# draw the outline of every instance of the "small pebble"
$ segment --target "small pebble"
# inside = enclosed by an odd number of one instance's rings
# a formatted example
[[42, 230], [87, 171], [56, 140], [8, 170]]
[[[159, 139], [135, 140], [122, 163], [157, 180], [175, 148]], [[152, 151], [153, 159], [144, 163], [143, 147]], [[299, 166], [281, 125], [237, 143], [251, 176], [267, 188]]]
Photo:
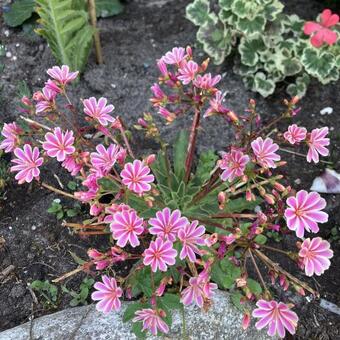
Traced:
[[327, 107], [323, 108], [321, 111], [320, 109], [320, 114], [323, 115], [328, 114], [332, 114], [333, 112], [333, 108], [331, 107]]
[[18, 43], [14, 46], [19, 47], [21, 45]]
[[35, 230], [36, 230], [37, 227], [34, 225], [33, 224], [31, 228], [33, 232]]
[[12, 57], [12, 53], [8, 51], [7, 53], [6, 51], [6, 56], [7, 58], [11, 58]]
[[9, 230], [12, 230], [13, 229], [10, 225], [9, 228]]
[[334, 131], [334, 127], [332, 127], [334, 126], [330, 127], [330, 131]]
[[301, 180], [302, 179], [298, 178], [294, 180], [294, 183], [298, 185], [301, 184]]
[[8, 37], [10, 33], [9, 30], [5, 30], [4, 33], [5, 36]]
[[110, 84], [111, 87], [115, 89], [117, 86], [116, 84]]
[[17, 60], [17, 56], [13, 56], [12, 60], [15, 61]]

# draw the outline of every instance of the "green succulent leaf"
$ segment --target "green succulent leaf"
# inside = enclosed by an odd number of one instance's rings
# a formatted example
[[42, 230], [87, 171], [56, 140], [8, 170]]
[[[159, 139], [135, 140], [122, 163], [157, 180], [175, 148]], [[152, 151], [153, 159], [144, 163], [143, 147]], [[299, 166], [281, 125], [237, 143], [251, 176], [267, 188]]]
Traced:
[[37, 12], [40, 17], [39, 23], [41, 24], [41, 28], [37, 29], [37, 33], [46, 39], [54, 56], [59, 64], [66, 64], [73, 70], [83, 70], [87, 60], [92, 44], [93, 28], [88, 22], [88, 15], [86, 11], [75, 8], [72, 2], [68, 0], [36, 0], [37, 8]]
[[266, 22], [265, 17], [262, 15], [258, 15], [252, 19], [244, 18], [245, 19], [239, 18], [236, 24], [236, 28], [245, 34], [248, 35], [256, 33], [260, 33], [264, 31], [265, 26]]
[[174, 145], [174, 152], [173, 156], [174, 162], [174, 171], [176, 176], [179, 181], [181, 181], [184, 179], [185, 171], [185, 162], [187, 154], [187, 151], [189, 139], [188, 132], [185, 130], [181, 130], [178, 135]]
[[231, 52], [231, 31], [227, 29], [221, 23], [215, 24], [209, 21], [200, 27], [197, 33], [197, 40], [203, 44], [203, 47], [206, 53], [211, 56], [214, 60], [215, 64], [221, 64], [224, 60]]
[[259, 72], [255, 74], [253, 90], [260, 93], [263, 97], [266, 97], [270, 95], [274, 92], [275, 88], [275, 82], [272, 80], [266, 77], [266, 76], [263, 72]]
[[250, 278], [248, 278], [247, 281], [247, 285], [251, 292], [257, 296], [261, 294], [262, 293], [262, 289], [260, 284], [256, 281]]
[[123, 5], [121, 4], [120, 0], [97, 0], [95, 1], [96, 9], [96, 13], [97, 17], [101, 17], [103, 18], [116, 15], [121, 13], [124, 9]]
[[200, 26], [210, 21], [214, 23], [218, 22], [217, 21], [217, 16], [213, 13], [210, 12], [210, 1], [208, 0], [195, 0], [193, 3], [189, 4], [186, 8], [186, 18], [190, 20], [193, 23], [198, 26]]
[[305, 68], [307, 72], [311, 75], [315, 77], [319, 80], [321, 80], [329, 76], [335, 65], [335, 60], [334, 56], [330, 53], [323, 51], [321, 52], [315, 48], [305, 48], [301, 60], [301, 61]]
[[239, 47], [239, 51], [241, 56], [241, 62], [246, 65], [249, 66], [254, 66], [257, 64], [259, 57], [258, 53], [265, 50], [266, 47], [260, 34], [255, 34], [248, 38], [244, 37], [241, 39]]
[[16, 27], [19, 26], [32, 16], [34, 9], [35, 1], [33, 0], [22, 0], [20, 1], [16, 0], [10, 7], [9, 11], [3, 13], [4, 20], [7, 25], [12, 27]]

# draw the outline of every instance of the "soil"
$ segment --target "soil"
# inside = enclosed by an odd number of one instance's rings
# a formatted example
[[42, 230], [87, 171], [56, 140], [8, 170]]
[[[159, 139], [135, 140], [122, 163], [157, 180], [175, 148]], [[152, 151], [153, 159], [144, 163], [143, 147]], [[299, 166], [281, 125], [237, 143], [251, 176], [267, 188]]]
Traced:
[[[156, 59], [175, 46], [195, 45], [196, 28], [184, 18], [185, 6], [190, 1], [160, 0], [127, 1], [124, 13], [116, 17], [99, 20], [105, 65], [99, 66], [95, 64], [94, 54], [90, 56], [89, 62], [81, 82], [72, 89], [71, 98], [86, 98], [90, 96], [103, 96], [116, 106], [115, 110], [130, 126], [142, 113], [151, 109], [149, 102], [150, 87], [157, 78]], [[36, 305], [26, 284], [35, 280], [51, 280], [77, 267], [69, 251], [86, 259], [86, 249], [95, 244], [100, 246], [106, 239], [102, 237], [82, 239], [72, 234], [55, 219], [47, 210], [56, 195], [41, 189], [36, 185], [17, 185], [12, 181], [7, 188], [6, 200], [0, 203], [0, 272], [12, 264], [14, 269], [0, 284], [0, 331], [28, 321], [31, 316], [35, 317], [69, 307], [70, 296], [60, 295], [55, 308], [40, 304]], [[19, 87], [24, 80], [32, 92], [41, 88], [47, 78], [45, 71], [55, 63], [45, 42], [34, 34], [28, 26], [23, 29], [10, 29], [1, 24], [0, 41], [13, 56], [0, 61], [6, 66], [0, 77], [1, 95], [0, 115], [1, 121], [8, 122], [18, 118]], [[331, 130], [331, 158], [334, 169], [340, 172], [340, 111], [339, 83], [323, 86], [313, 81], [306, 96], [301, 102], [302, 110], [295, 121], [310, 129], [327, 125]], [[335, 226], [339, 228], [340, 214], [340, 195], [324, 195], [328, 203], [327, 210], [331, 220], [321, 228], [320, 236], [329, 239], [335, 253], [331, 268], [323, 276], [307, 280], [295, 266], [280, 257], [279, 262], [320, 292], [321, 297], [340, 306], [340, 274], [340, 252], [339, 241], [330, 240], [330, 230]], [[300, 318], [296, 339], [340, 339], [340, 316], [327, 311], [319, 306], [319, 301], [307, 302], [307, 298], [298, 298], [293, 295], [284, 294], [281, 299], [294, 302]], [[232, 61], [228, 60], [223, 66], [211, 68], [213, 73], [219, 72], [224, 75], [221, 86], [227, 93], [226, 99], [229, 107], [240, 113], [244, 110], [250, 97], [255, 98], [265, 121], [279, 112], [285, 93], [280, 87], [274, 95], [265, 100], [253, 93], [246, 91], [240, 78], [232, 72]], [[290, 183], [294, 182], [296, 189], [309, 189], [314, 178], [324, 171], [325, 164], [311, 165], [298, 156], [286, 154], [281, 155], [293, 165], [285, 171]], [[231, 141], [231, 135], [213, 119], [203, 121], [199, 150], [215, 147], [220, 150]], [[314, 19], [324, 6], [322, 1], [308, 0], [295, 1], [286, 0], [287, 11], [297, 14], [306, 19]], [[51, 165], [46, 172], [48, 183], [59, 186], [53, 174], [58, 174], [65, 185], [68, 180], [55, 165]], [[175, 127], [165, 127], [162, 131], [168, 140], [172, 140], [178, 127], [188, 126], [189, 120], [184, 118], [175, 123]], [[135, 138], [135, 145], [140, 155], [155, 147], [137, 134]], [[67, 287], [77, 289], [85, 275], [79, 274], [66, 280]], [[284, 248], [294, 245], [296, 239], [286, 238], [279, 244]], [[331, 115], [320, 116], [320, 109], [330, 106], [335, 110]], [[204, 54], [196, 50], [202, 59]]]

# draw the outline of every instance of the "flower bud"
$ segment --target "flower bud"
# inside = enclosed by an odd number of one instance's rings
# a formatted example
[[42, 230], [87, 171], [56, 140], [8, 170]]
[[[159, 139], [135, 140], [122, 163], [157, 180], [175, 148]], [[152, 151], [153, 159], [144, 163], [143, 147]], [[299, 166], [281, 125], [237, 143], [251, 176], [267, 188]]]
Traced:
[[231, 111], [229, 111], [228, 110], [227, 115], [232, 122], [238, 122], [239, 120], [235, 112]]
[[164, 59], [160, 59], [157, 61], [157, 65], [159, 69], [163, 76], [166, 76], [164, 77], [168, 76], [168, 72], [167, 67], [164, 61], [162, 60]]
[[256, 106], [256, 101], [254, 99], [250, 99], [249, 102], [250, 105], [252, 106]]
[[299, 102], [300, 98], [298, 96], [294, 96], [291, 100], [291, 104], [294, 105], [295, 105]]
[[208, 58], [204, 60], [201, 65], [201, 71], [204, 72], [205, 72], [209, 64], [210, 60], [210, 58]]
[[27, 96], [23, 96], [21, 99], [21, 103], [27, 106], [31, 106], [33, 105], [31, 101]]
[[187, 46], [186, 48], [186, 52], [189, 57], [192, 58], [193, 55], [191, 46]]
[[279, 191], [282, 192], [284, 192], [286, 189], [283, 185], [278, 182], [275, 182], [274, 184], [274, 188]]
[[139, 118], [138, 121], [137, 121], [140, 126], [144, 128], [147, 128], [148, 126], [147, 122], [142, 118]]
[[275, 204], [275, 197], [273, 195], [269, 194], [265, 194], [264, 197], [265, 200], [268, 204], [273, 205]]
[[154, 154], [152, 154], [148, 156], [147, 157], [145, 161], [145, 164], [149, 166], [149, 165], [153, 164], [156, 159], [156, 155]]
[[223, 210], [225, 206], [226, 198], [226, 193], [224, 192], [219, 192], [218, 196], [219, 208], [221, 210]]
[[242, 322], [242, 326], [243, 330], [245, 330], [249, 327], [250, 323], [250, 313], [247, 311], [246, 313], [245, 311]]

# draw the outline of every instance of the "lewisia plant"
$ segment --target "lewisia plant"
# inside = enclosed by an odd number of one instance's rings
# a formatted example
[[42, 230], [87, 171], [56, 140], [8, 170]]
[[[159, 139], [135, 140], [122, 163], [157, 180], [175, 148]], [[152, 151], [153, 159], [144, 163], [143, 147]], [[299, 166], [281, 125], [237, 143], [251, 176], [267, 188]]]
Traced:
[[[311, 287], [288, 272], [270, 258], [271, 252], [286, 256], [309, 276], [320, 275], [329, 268], [333, 253], [328, 242], [314, 235], [329, 218], [324, 211], [327, 202], [317, 193], [303, 190], [297, 192], [285, 183], [280, 171], [287, 163], [281, 158], [287, 147], [305, 148], [307, 161], [317, 163], [320, 157], [328, 155], [328, 127], [321, 127], [310, 131], [293, 123], [284, 133], [275, 134], [274, 125], [282, 119], [290, 119], [298, 113], [298, 98], [284, 101], [285, 111], [266, 124], [262, 124], [253, 99], [245, 113], [240, 116], [224, 105], [223, 94], [217, 87], [222, 77], [207, 72], [208, 60], [199, 63], [194, 60], [191, 48], [175, 47], [156, 62], [160, 72], [157, 84], [153, 84], [151, 102], [156, 112], [168, 125], [183, 116], [192, 115], [191, 129], [180, 131], [172, 148], [162, 140], [160, 131], [151, 113], [145, 113], [135, 126], [136, 133], [144, 132], [147, 138], [153, 138], [159, 146], [159, 153], [140, 156], [133, 153], [133, 140], [121, 117], [113, 115], [114, 107], [104, 98], [89, 98], [76, 105], [71, 102], [67, 94], [68, 86], [78, 76], [65, 65], [48, 70], [49, 79], [43, 89], [29, 98], [23, 98], [25, 111], [18, 122], [5, 124], [2, 133], [4, 138], [0, 145], [4, 152], [13, 152], [13, 165], [11, 169], [19, 183], [33, 183], [88, 205], [90, 218], [79, 223], [62, 222], [64, 226], [85, 238], [100, 235], [108, 238], [101, 249], [88, 249], [89, 258], [76, 270], [65, 277], [81, 270], [99, 278], [92, 296], [100, 312], [108, 313], [120, 310], [122, 299], [132, 299], [124, 314], [124, 321], [132, 320], [134, 332], [138, 335], [148, 331], [155, 335], [169, 332], [172, 310], [193, 304], [208, 310], [217, 287], [230, 290], [233, 302], [244, 312], [243, 328], [249, 326], [250, 314], [259, 319], [256, 324], [257, 329], [267, 328], [270, 335], [284, 337], [287, 332], [294, 334], [298, 320], [291, 304], [275, 300], [275, 283], [277, 279], [284, 290], [291, 288], [300, 294], [319, 295]], [[202, 152], [197, 158], [195, 152], [201, 124], [208, 119], [224, 122], [235, 134], [232, 145], [226, 145], [224, 149]], [[66, 192], [41, 180], [40, 169], [50, 161], [57, 162], [81, 183], [77, 192]], [[296, 248], [290, 250], [275, 248], [269, 237], [292, 232], [300, 239]], [[249, 302], [256, 302], [257, 308], [251, 313]], [[116, 269], [123, 268], [129, 269], [122, 274]]]

